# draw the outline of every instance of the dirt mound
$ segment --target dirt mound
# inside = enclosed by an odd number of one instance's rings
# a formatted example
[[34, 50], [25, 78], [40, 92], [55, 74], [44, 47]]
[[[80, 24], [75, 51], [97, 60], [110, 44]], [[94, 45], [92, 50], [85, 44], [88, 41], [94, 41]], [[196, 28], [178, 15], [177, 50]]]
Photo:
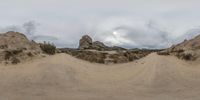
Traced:
[[28, 59], [37, 55], [41, 53], [42, 52], [40, 48], [39, 44], [37, 44], [37, 43], [33, 41], [29, 41], [27, 37], [24, 34], [16, 32], [9, 32], [1, 34], [0, 35], [0, 62], [3, 63], [3, 62], [7, 63], [11, 63], [15, 64], [27, 59]]
[[188, 60], [195, 60], [199, 58], [200, 56], [200, 35], [196, 37], [195, 38], [190, 40], [186, 40], [183, 42], [177, 45], [174, 45], [170, 48], [160, 52], [157, 53], [160, 55], [174, 55], [181, 59]]

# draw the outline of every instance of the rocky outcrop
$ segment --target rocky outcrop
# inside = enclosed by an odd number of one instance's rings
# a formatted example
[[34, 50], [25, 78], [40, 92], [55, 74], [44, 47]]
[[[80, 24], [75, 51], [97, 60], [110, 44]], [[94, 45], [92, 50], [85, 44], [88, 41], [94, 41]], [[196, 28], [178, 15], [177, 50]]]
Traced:
[[111, 47], [107, 46], [102, 42], [98, 41], [93, 42], [91, 37], [90, 37], [87, 35], [86, 35], [82, 37], [79, 42], [79, 48], [77, 49], [69, 48], [65, 48], [59, 49], [60, 52], [65, 53], [66, 53], [75, 57], [81, 59], [91, 62], [106, 64], [119, 63], [124, 63], [133, 61], [144, 57], [153, 52], [155, 52], [158, 50], [154, 50], [136, 49], [130, 49], [128, 50], [124, 48], [116, 46]]
[[103, 44], [105, 43], [98, 41], [96, 41], [92, 43], [92, 49], [98, 50], [102, 51], [109, 50], [109, 47], [105, 45]]
[[90, 62], [106, 64], [110, 64], [125, 63], [137, 60], [142, 58], [153, 52], [157, 52], [153, 50], [144, 50], [142, 49], [132, 50], [116, 51], [118, 50], [107, 51], [91, 50], [84, 50], [68, 48], [64, 48], [59, 50], [63, 53], [66, 53], [80, 59], [85, 60]]
[[159, 55], [174, 55], [181, 59], [188, 60], [193, 60], [191, 61], [198, 59], [200, 56], [200, 35], [198, 36], [193, 39], [189, 40], [185, 40], [181, 43], [176, 45], [174, 45], [171, 47], [165, 50], [158, 52]]
[[8, 33], [0, 34], [0, 63], [11, 63], [16, 64], [24, 60], [26, 60], [32, 57], [36, 56], [42, 52], [40, 48], [39, 44], [33, 41], [29, 41], [27, 37], [21, 33], [15, 32], [6, 32]]
[[84, 49], [91, 49], [92, 47], [92, 38], [90, 36], [86, 35], [82, 36], [82, 37], [79, 42], [79, 49], [83, 50]]
[[79, 48], [77, 49], [83, 50], [92, 49], [101, 51], [105, 51], [120, 50], [127, 50], [124, 48], [115, 46], [113, 47], [106, 46], [103, 42], [97, 41], [93, 42], [92, 38], [90, 36], [86, 35], [82, 36], [82, 37], [79, 41]]

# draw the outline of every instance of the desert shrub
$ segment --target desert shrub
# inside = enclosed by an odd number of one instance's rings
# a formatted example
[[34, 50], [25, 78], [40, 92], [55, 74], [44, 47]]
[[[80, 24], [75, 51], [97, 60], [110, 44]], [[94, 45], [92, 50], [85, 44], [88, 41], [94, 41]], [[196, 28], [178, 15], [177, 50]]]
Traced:
[[5, 58], [3, 59], [8, 60], [12, 57], [13, 54], [11, 52], [7, 51], [5, 51]]
[[31, 57], [35, 56], [30, 52], [29, 52], [26, 54], [30, 57]]
[[135, 56], [134, 53], [128, 52], [124, 53], [124, 56], [127, 57], [128, 61], [132, 61], [135, 60]]
[[40, 47], [44, 53], [51, 55], [54, 55], [56, 52], [56, 46], [52, 44], [48, 43], [43, 42], [45, 43], [44, 44], [40, 44]]
[[196, 46], [198, 47], [195, 47], [195, 49], [200, 49], [200, 46]]
[[182, 58], [186, 60], [192, 60], [193, 58], [194, 57], [190, 54], [186, 54], [185, 56], [184, 54]]
[[19, 50], [13, 50], [10, 52], [14, 55], [16, 55], [23, 52], [23, 50], [21, 49], [17, 49]]
[[197, 55], [192, 51], [185, 51], [185, 52], [174, 54], [180, 59], [182, 59], [190, 61], [195, 60], [197, 59]]
[[76, 57], [77, 58], [91, 62], [99, 63], [103, 63], [106, 61], [104, 61], [106, 57], [106, 54], [102, 53], [98, 53], [89, 51], [70, 51], [72, 52], [67, 54], [69, 54]]
[[22, 49], [19, 49], [15, 50], [10, 50], [4, 51], [5, 53], [5, 58], [3, 59], [8, 60], [12, 57], [19, 54], [20, 53], [24, 52], [23, 51]]
[[128, 57], [125, 57], [128, 55], [124, 56], [126, 55], [123, 53], [119, 53], [121, 54], [111, 54], [109, 57], [114, 60], [112, 61], [115, 63], [124, 63], [129, 61]]
[[11, 60], [12, 65], [13, 64], [17, 64], [20, 63], [20, 60], [15, 57], [14, 56]]
[[4, 49], [9, 47], [6, 45], [2, 45], [1, 44], [0, 49]]

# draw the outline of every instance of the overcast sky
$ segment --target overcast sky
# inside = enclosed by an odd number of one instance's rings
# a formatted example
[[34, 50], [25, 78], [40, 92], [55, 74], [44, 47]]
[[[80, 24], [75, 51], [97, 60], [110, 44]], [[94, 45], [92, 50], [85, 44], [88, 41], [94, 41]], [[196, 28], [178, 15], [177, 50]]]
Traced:
[[[78, 47], [78, 42], [82, 35], [87, 34], [91, 36], [95, 40], [103, 41], [110, 46], [116, 45], [131, 48], [137, 47], [140, 48], [163, 48], [171, 46], [172, 44], [177, 43], [184, 40], [184, 38], [192, 38], [200, 33], [200, 0], [0, 0], [0, 31], [3, 32], [11, 30], [19, 31], [27, 34], [29, 38], [34, 39], [38, 41], [42, 41], [44, 40], [54, 42], [57, 46], [62, 47]], [[27, 26], [30, 28], [27, 31]]]

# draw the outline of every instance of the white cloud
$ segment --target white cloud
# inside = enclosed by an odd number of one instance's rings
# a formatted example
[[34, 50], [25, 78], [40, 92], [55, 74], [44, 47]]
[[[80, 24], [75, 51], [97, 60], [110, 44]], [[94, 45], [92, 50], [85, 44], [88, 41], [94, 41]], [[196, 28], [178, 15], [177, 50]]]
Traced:
[[[199, 0], [132, 0], [13, 0], [1, 0], [0, 7], [1, 16], [0, 20], [1, 32], [9, 30], [13, 30], [18, 31], [25, 32], [22, 24], [30, 20], [34, 20], [36, 22], [41, 24], [35, 29], [34, 36], [42, 36], [43, 38], [38, 38], [39, 41], [43, 39], [55, 42], [58, 46], [77, 47], [79, 38], [84, 34], [88, 34], [92, 36], [95, 40], [99, 40], [105, 42], [109, 45], [118, 45], [128, 47], [137, 47], [141, 48], [145, 47], [150, 48], [164, 48], [169, 46], [172, 44], [177, 43], [183, 40], [183, 38], [190, 38], [195, 36], [199, 33], [200, 19], [200, 11], [198, 11], [200, 2]], [[45, 39], [44, 36], [49, 37]]]

